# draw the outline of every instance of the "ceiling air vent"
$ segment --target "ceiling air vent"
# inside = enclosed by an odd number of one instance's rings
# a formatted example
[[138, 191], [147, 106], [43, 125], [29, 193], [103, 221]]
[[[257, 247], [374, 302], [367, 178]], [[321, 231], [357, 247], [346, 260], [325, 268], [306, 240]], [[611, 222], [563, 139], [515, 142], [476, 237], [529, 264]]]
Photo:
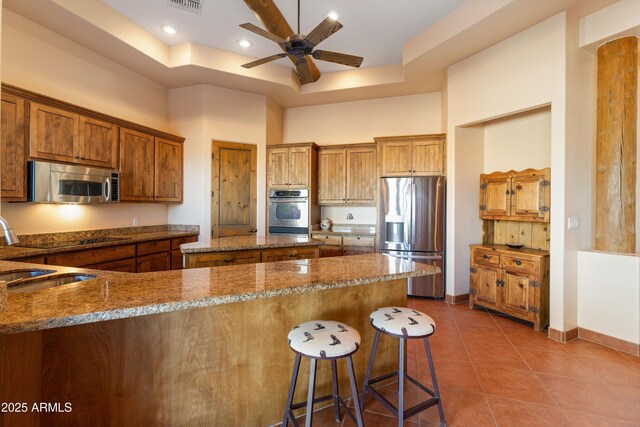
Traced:
[[197, 14], [201, 14], [203, 0], [169, 0], [168, 5], [173, 7], [193, 13]]

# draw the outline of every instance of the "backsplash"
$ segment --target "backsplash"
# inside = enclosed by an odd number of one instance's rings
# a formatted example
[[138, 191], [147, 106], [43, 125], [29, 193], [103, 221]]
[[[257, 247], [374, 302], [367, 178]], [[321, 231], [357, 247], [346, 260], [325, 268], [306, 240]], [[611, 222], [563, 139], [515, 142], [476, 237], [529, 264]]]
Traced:
[[[373, 206], [322, 206], [321, 211], [321, 217], [331, 219], [333, 223], [354, 225], [355, 224], [361, 224], [365, 225], [372, 224], [376, 224], [377, 221], [376, 216], [376, 208]], [[351, 218], [349, 218], [349, 214], [351, 214]]]

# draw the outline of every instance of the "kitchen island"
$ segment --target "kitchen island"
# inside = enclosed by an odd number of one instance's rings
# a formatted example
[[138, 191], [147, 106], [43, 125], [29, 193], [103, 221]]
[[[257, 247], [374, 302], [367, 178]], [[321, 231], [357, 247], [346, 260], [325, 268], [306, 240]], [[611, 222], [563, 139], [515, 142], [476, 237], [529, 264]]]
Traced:
[[[287, 344], [287, 333], [292, 326], [313, 319], [335, 319], [355, 327], [362, 335], [362, 348], [353, 356], [357, 377], [362, 380], [374, 336], [367, 317], [375, 307], [389, 305], [406, 306], [406, 278], [438, 273], [434, 267], [376, 254], [138, 274], [116, 273], [58, 268], [61, 272], [78, 271], [97, 274], [95, 279], [30, 293], [8, 295], [5, 311], [0, 313], [0, 397], [3, 402], [26, 402], [28, 407], [40, 402], [71, 404], [71, 412], [0, 413], [0, 425], [270, 425], [281, 419], [294, 357]], [[396, 366], [397, 349], [393, 340], [381, 340], [374, 374]], [[330, 389], [330, 369], [320, 363], [316, 390], [318, 396]], [[307, 376], [300, 374], [297, 399], [304, 400]], [[0, 262], [0, 270], [24, 267], [23, 263]], [[341, 372], [342, 390], [348, 390], [345, 372]]]

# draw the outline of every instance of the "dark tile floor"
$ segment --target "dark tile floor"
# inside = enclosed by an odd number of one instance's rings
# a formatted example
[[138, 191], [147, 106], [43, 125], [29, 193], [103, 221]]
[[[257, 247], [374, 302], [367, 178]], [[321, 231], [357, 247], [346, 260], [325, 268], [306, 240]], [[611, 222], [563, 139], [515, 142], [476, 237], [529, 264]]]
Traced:
[[[470, 310], [466, 304], [450, 305], [440, 301], [409, 299], [409, 306], [425, 312], [435, 319], [437, 328], [430, 340], [448, 426], [640, 426], [640, 358], [580, 339], [562, 345], [548, 339], [545, 333], [535, 332], [530, 324], [480, 309]], [[408, 345], [408, 373], [426, 384], [431, 385], [424, 348], [421, 341], [410, 341]], [[397, 424], [373, 397], [368, 396], [365, 403], [365, 426], [393, 426]], [[332, 407], [314, 413], [313, 426], [351, 426], [355, 425], [347, 416], [341, 424], [334, 421]], [[409, 419], [405, 426], [439, 426], [437, 409], [434, 407]], [[413, 386], [407, 386], [407, 405], [412, 405], [426, 395]], [[382, 389], [384, 395], [391, 401], [397, 401], [395, 394], [396, 385], [392, 384]]]

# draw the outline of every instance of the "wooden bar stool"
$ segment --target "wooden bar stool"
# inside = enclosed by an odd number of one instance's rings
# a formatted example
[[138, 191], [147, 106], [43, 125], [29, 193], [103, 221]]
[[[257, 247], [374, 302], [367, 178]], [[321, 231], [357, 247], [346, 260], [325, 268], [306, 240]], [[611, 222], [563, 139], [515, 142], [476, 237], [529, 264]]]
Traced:
[[[404, 420], [437, 404], [441, 427], [446, 425], [431, 352], [428, 341], [428, 337], [435, 333], [435, 321], [427, 315], [419, 311], [407, 308], [386, 307], [375, 310], [370, 316], [370, 323], [376, 331], [373, 345], [367, 369], [360, 402], [363, 407], [366, 393], [370, 393], [398, 419], [398, 426], [403, 427]], [[428, 363], [434, 389], [431, 390], [410, 376], [406, 374], [405, 359], [405, 339], [423, 339], [427, 355]], [[375, 353], [379, 342], [380, 333], [390, 336], [399, 338], [399, 365], [398, 370], [374, 379], [370, 379]], [[374, 389], [370, 385], [398, 375], [398, 404], [397, 408]], [[405, 410], [404, 405], [404, 382], [405, 378], [411, 382], [431, 396], [431, 398]]]
[[[359, 427], [363, 426], [360, 403], [351, 355], [357, 351], [360, 345], [360, 335], [356, 330], [347, 325], [338, 322], [317, 320], [304, 323], [294, 327], [288, 334], [289, 345], [296, 355], [282, 426], [287, 427], [289, 420], [296, 427], [298, 426], [292, 411], [306, 406], [306, 419], [305, 426], [310, 427], [313, 415], [313, 404], [333, 399], [336, 422], [341, 420], [340, 405], [344, 407], [345, 411]], [[316, 367], [318, 359], [331, 361], [333, 390], [332, 394], [314, 399], [315, 387]], [[346, 358], [352, 394], [354, 402], [355, 417], [344, 401], [339, 395], [337, 368], [337, 359]], [[302, 357], [310, 358], [310, 371], [307, 401], [294, 404], [293, 400], [300, 363]]]

